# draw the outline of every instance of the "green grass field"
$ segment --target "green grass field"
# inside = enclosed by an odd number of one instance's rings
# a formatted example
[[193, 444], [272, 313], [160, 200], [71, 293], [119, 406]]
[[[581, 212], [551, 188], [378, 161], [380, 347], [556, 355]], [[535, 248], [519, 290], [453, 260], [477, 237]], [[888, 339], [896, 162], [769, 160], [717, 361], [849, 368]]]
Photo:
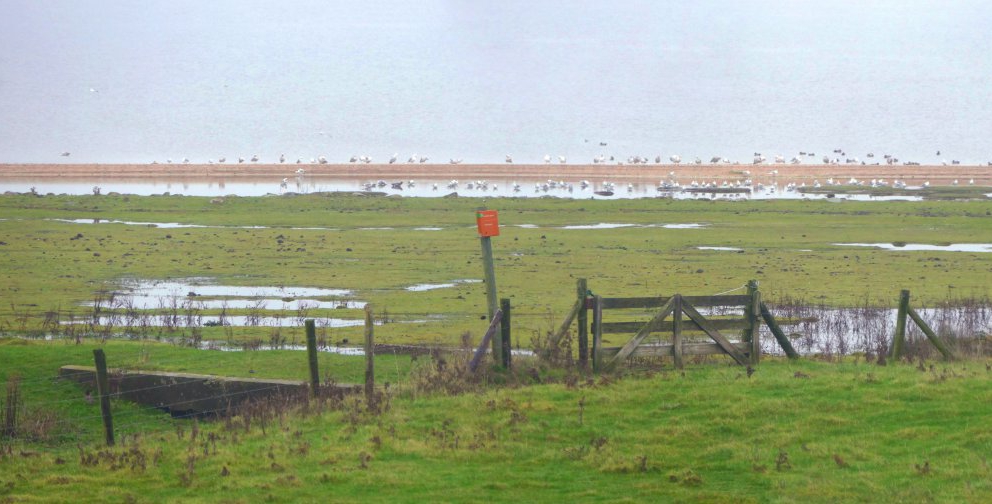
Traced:
[[[981, 356], [954, 362], [868, 363], [863, 356], [787, 361], [766, 357], [751, 376], [724, 356], [697, 360], [680, 373], [667, 364], [654, 370], [592, 376], [520, 358], [512, 375], [491, 371], [483, 381], [463, 384], [454, 395], [438, 392], [434, 360], [387, 354], [376, 357], [377, 383], [391, 382], [386, 411], [372, 415], [357, 397], [331, 407], [200, 422], [173, 419], [155, 409], [114, 401], [119, 446], [104, 450], [98, 403], [87, 401], [81, 387], [53, 379], [62, 364], [91, 364], [93, 348], [105, 349], [110, 366], [264, 378], [306, 379], [305, 352], [287, 350], [227, 352], [196, 350], [173, 344], [179, 340], [300, 343], [300, 327], [158, 327], [112, 339], [56, 328], [48, 313], [91, 314], [83, 304], [127, 279], [211, 278], [226, 285], [346, 288], [391, 322], [375, 327], [377, 343], [461, 345], [485, 331], [485, 287], [479, 282], [414, 293], [408, 285], [483, 278], [473, 212], [482, 205], [499, 210], [503, 229], [494, 242], [499, 294], [512, 300], [515, 344], [521, 347], [556, 326], [574, 301], [576, 278], [588, 278], [590, 290], [605, 296], [708, 295], [738, 288], [751, 278], [759, 281], [765, 302], [799, 299], [834, 306], [895, 305], [899, 289], [909, 289], [920, 303], [989, 297], [992, 253], [904, 251], [841, 247], [835, 243], [992, 243], [992, 210], [983, 202], [678, 201], [666, 200], [590, 201], [543, 199], [410, 199], [320, 195], [229, 199], [213, 205], [208, 198], [109, 196], [46, 197], [3, 195], [0, 201], [0, 382], [20, 376], [22, 405], [19, 435], [0, 444], [0, 502], [363, 502], [563, 502], [987, 502], [992, 500], [990, 366]], [[363, 358], [321, 353], [322, 372], [341, 383], [361, 381]], [[50, 219], [108, 219], [207, 226], [180, 228], [117, 224], [75, 224]], [[362, 328], [326, 328], [320, 336], [330, 343], [359, 341]], [[358, 319], [358, 309], [327, 309], [307, 315]], [[636, 224], [615, 229], [562, 229], [601, 223]], [[698, 229], [672, 229], [663, 224], [702, 224]], [[700, 247], [737, 247], [741, 251], [701, 250]]]
[[[989, 296], [992, 253], [894, 251], [833, 245], [837, 243], [992, 243], [992, 213], [985, 202], [676, 201], [664, 199], [609, 201], [541, 199], [412, 199], [317, 195], [289, 197], [231, 198], [213, 205], [208, 198], [109, 196], [42, 197], [7, 195], [0, 197], [0, 251], [0, 327], [12, 332], [42, 328], [46, 311], [84, 315], [92, 310], [79, 305], [94, 299], [98, 292], [116, 288], [122, 279], [210, 278], [228, 285], [305, 286], [354, 290], [356, 297], [372, 303], [376, 314], [405, 323], [384, 325], [377, 334], [383, 343], [458, 343], [461, 333], [484, 331], [485, 288], [480, 282], [421, 292], [407, 291], [411, 285], [483, 278], [479, 243], [474, 227], [474, 210], [483, 205], [500, 210], [501, 236], [493, 239], [499, 296], [511, 298], [521, 336], [549, 329], [572, 305], [576, 278], [589, 278], [589, 289], [604, 296], [665, 295], [675, 293], [708, 295], [740, 287], [749, 279], [759, 280], [765, 301], [797, 299], [834, 306], [894, 305], [900, 289], [908, 289], [922, 302]], [[269, 339], [270, 328], [201, 328], [203, 339]], [[74, 224], [47, 219], [112, 219], [157, 223], [180, 223], [219, 227], [171, 228], [115, 224]], [[361, 328], [334, 328], [328, 339], [357, 341]], [[315, 310], [310, 316], [360, 318], [360, 310]], [[612, 229], [561, 229], [567, 225], [632, 224], [643, 226]], [[702, 223], [699, 229], [669, 229], [658, 225]], [[741, 251], [699, 250], [700, 247], [734, 247]]]

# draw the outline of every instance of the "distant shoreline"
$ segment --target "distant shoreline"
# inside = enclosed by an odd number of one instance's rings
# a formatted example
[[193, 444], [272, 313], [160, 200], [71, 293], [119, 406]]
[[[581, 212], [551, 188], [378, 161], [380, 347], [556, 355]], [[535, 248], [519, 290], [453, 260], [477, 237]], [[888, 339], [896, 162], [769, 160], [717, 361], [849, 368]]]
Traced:
[[366, 180], [459, 179], [465, 180], [486, 179], [563, 180], [589, 179], [618, 181], [660, 181], [673, 176], [684, 184], [691, 180], [705, 181], [740, 180], [749, 178], [756, 182], [777, 181], [781, 183], [824, 181], [831, 178], [842, 183], [854, 178], [863, 181], [882, 178], [888, 182], [900, 180], [910, 184], [928, 182], [935, 185], [951, 185], [954, 179], [963, 185], [974, 179], [975, 185], [992, 185], [992, 167], [973, 165], [925, 165], [921, 166], [885, 165], [763, 164], [759, 165], [711, 164], [650, 164], [628, 165], [604, 164], [434, 164], [297, 164], [227, 163], [223, 164], [0, 164], [0, 179], [22, 180], [79, 179], [202, 179], [207, 178], [260, 179], [294, 177], [297, 169], [302, 169], [305, 176]]

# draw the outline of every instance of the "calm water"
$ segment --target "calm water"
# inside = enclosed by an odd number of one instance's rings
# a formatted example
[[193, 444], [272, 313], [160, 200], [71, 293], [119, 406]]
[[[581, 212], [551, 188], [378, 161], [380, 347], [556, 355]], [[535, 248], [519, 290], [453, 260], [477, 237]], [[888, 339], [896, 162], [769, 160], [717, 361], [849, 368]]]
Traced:
[[587, 163], [594, 156], [722, 156], [747, 162], [756, 150], [771, 158], [811, 150], [821, 156], [842, 147], [848, 157], [887, 153], [924, 163], [955, 159], [983, 164], [992, 158], [992, 39], [992, 3], [984, 1], [720, 0], [696, 2], [458, 2], [454, 1], [296, 2], [151, 0], [137, 4], [105, 0], [0, 0], [0, 162], [148, 162], [187, 157], [196, 162], [257, 154], [264, 161], [325, 156], [334, 162], [365, 154], [381, 162], [394, 153], [427, 155], [436, 163], [459, 157], [468, 162], [501, 161], [508, 152], [518, 161], [539, 161], [545, 153]]

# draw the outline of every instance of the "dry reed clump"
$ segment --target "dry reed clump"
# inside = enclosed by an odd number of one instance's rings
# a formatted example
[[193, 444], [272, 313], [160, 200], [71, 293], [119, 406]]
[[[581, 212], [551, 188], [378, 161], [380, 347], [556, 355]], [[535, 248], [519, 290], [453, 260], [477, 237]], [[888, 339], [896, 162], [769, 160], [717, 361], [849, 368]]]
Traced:
[[5, 400], [0, 403], [0, 439], [5, 440], [21, 439], [31, 441], [46, 441], [62, 434], [62, 431], [69, 425], [58, 412], [49, 409], [28, 407], [25, 403], [21, 388], [21, 377], [15, 374], [8, 378], [5, 389], [6, 389]]

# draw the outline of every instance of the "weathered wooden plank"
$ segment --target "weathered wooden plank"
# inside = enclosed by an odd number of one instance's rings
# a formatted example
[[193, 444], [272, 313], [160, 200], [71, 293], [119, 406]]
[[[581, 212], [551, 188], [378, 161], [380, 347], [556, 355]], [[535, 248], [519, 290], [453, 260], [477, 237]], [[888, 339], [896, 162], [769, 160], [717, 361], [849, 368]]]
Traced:
[[[660, 297], [642, 297], [620, 298], [603, 298], [603, 309], [618, 309], [639, 308], [644, 309], [659, 308], [667, 303], [672, 298], [668, 296]], [[722, 296], [682, 296], [686, 302], [698, 307], [735, 306], [746, 306], [750, 301], [750, 296], [744, 295], [726, 295]]]
[[951, 352], [937, 336], [932, 329], [912, 307], [907, 306], [907, 313], [931, 342], [942, 354], [947, 361], [953, 358], [953, 356]]
[[[674, 345], [668, 344], [662, 344], [658, 345], [644, 345], [637, 347], [629, 357], [668, 357], [674, 355]], [[718, 343], [683, 343], [683, 355], [724, 355], [727, 353]], [[619, 347], [609, 347], [602, 349], [604, 358], [610, 358], [616, 355], [620, 349]], [[730, 342], [733, 346], [743, 353], [748, 352], [748, 347], [746, 343], [740, 343]]]
[[[603, 332], [607, 334], [612, 334], [633, 333], [640, 329], [644, 324], [643, 320], [633, 322], [603, 322]], [[719, 330], [739, 330], [749, 328], [749, 323], [744, 319], [714, 319], [709, 321], [713, 327]], [[659, 321], [651, 328], [653, 332], [670, 332], [674, 331], [674, 320], [667, 320], [665, 321]], [[695, 322], [690, 320], [683, 320], [682, 325], [683, 331], [703, 331]]]
[[684, 313], [697, 324], [715, 341], [740, 365], [747, 365], [748, 361], [744, 354], [727, 340], [724, 336], [710, 326], [705, 318], [688, 302], [683, 302], [683, 309]]
[[612, 366], [632, 353], [635, 348], [651, 333], [654, 325], [659, 323], [666, 318], [673, 312], [674, 306], [674, 297], [665, 304], [657, 315], [640, 329], [630, 341], [622, 347], [618, 354], [609, 361], [608, 366]]

